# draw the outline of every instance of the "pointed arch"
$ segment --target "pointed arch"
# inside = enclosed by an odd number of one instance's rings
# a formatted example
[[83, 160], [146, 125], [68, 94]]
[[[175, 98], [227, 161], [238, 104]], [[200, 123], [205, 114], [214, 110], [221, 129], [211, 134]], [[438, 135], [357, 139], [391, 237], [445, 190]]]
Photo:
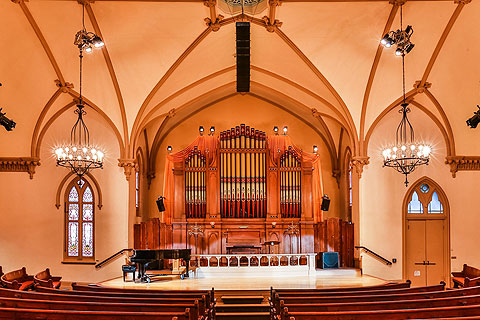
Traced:
[[[100, 186], [98, 182], [92, 174], [88, 172], [84, 177], [90, 184], [90, 185], [95, 187], [91, 189], [93, 190], [94, 196], [97, 200], [97, 206], [99, 210], [101, 210], [103, 206], [103, 201], [102, 192]], [[55, 205], [58, 210], [61, 206], [61, 195], [63, 190], [66, 183], [74, 174], [73, 172], [69, 172], [62, 180], [59, 185], [57, 189], [56, 196], [56, 200]]]

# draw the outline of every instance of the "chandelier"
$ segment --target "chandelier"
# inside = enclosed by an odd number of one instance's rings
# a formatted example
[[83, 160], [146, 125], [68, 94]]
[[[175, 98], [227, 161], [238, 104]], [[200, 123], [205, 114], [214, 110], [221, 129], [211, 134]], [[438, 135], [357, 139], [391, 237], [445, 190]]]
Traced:
[[[76, 33], [74, 44], [78, 47], [80, 52], [79, 57], [80, 61], [79, 84], [79, 103], [76, 105], [77, 109], [73, 112], [78, 116], [77, 120], [71, 130], [70, 137], [70, 143], [56, 148], [55, 153], [57, 166], [65, 167], [69, 169], [80, 177], [87, 173], [90, 169], [103, 168], [104, 153], [96, 148], [90, 145], [90, 135], [88, 129], [83, 120], [85, 114], [82, 93], [82, 87], [83, 51], [89, 52], [92, 50], [92, 46], [99, 47], [103, 46], [103, 42], [98, 36], [91, 32], [86, 32], [84, 24], [84, 14], [82, 15], [83, 29]], [[98, 41], [102, 44], [97, 46]], [[83, 11], [84, 13], [84, 4]]]
[[[403, 50], [400, 54], [402, 58], [403, 101], [399, 113], [402, 113], [402, 119], [396, 130], [395, 143], [394, 145], [384, 149], [382, 153], [384, 158], [384, 167], [392, 167], [397, 171], [405, 175], [405, 185], [408, 186], [408, 174], [414, 171], [420, 165], [428, 164], [431, 151], [431, 149], [428, 145], [416, 143], [414, 137], [414, 131], [413, 127], [408, 119], [407, 114], [411, 111], [406, 101], [405, 86], [405, 54], [410, 51]], [[403, 30], [402, 21], [402, 8], [401, 6], [400, 17], [401, 30]], [[409, 28], [413, 32], [412, 26], [408, 26], [407, 29]], [[401, 31], [402, 35], [406, 31]]]

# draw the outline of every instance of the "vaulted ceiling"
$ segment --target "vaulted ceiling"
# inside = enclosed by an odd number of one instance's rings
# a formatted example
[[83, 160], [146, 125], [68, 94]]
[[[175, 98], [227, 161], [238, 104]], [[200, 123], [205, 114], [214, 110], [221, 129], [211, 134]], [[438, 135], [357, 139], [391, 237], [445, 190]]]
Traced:
[[[401, 61], [391, 49], [385, 49], [378, 44], [385, 31], [399, 28], [399, 7], [403, 1], [356, 1], [352, 0], [270, 1], [267, 10], [255, 16], [232, 16], [220, 11], [213, 1], [152, 0], [146, 1], [130, 1], [98, 0], [86, 3], [86, 26], [104, 39], [105, 47], [86, 56], [84, 60], [84, 94], [89, 104], [118, 137], [120, 158], [132, 158], [139, 136], [144, 128], [158, 129], [167, 117], [174, 123], [195, 110], [235, 94], [235, 21], [251, 21], [251, 94], [288, 109], [319, 128], [335, 149], [341, 131], [348, 133], [355, 155], [366, 156], [368, 140], [376, 126], [399, 102], [401, 95]], [[38, 156], [39, 141], [42, 135], [61, 113], [71, 109], [72, 99], [78, 96], [78, 51], [73, 44], [73, 36], [81, 27], [82, 6], [75, 0], [1, 0], [0, 5], [0, 83], [0, 105], [18, 124], [14, 135], [1, 130], [0, 137], [7, 147], [0, 150], [1, 156]], [[426, 113], [444, 136], [448, 155], [480, 154], [480, 143], [473, 144], [479, 133], [467, 127], [464, 122], [471, 115], [480, 99], [480, 64], [476, 61], [480, 55], [480, 35], [477, 31], [480, 12], [480, 0], [408, 1], [403, 5], [404, 23], [413, 25], [415, 49], [406, 56], [406, 81], [409, 99], [413, 100], [415, 111]]]

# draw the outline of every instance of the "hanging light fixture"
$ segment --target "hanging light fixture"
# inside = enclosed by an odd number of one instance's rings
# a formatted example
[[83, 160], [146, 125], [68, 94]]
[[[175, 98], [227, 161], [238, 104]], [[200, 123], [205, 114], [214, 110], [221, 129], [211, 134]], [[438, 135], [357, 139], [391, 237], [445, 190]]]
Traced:
[[74, 43], [80, 50], [83, 50], [88, 53], [92, 52], [93, 48], [100, 48], [104, 46], [104, 42], [99, 36], [92, 32], [87, 32], [84, 21], [85, 4], [82, 1], [82, 29], [76, 33]]
[[[83, 12], [82, 19], [83, 29], [76, 34], [74, 43], [79, 49], [80, 68], [79, 77], [79, 102], [76, 106], [77, 108], [74, 112], [78, 116], [77, 120], [71, 130], [70, 137], [70, 143], [56, 148], [55, 151], [57, 166], [65, 167], [69, 169], [80, 177], [87, 173], [90, 169], [103, 168], [104, 154], [101, 150], [90, 145], [90, 137], [88, 129], [83, 120], [85, 114], [82, 93], [82, 87], [83, 51], [91, 50], [91, 45], [98, 47], [103, 46], [103, 41], [96, 35], [90, 32], [86, 32], [84, 24], [84, 14]], [[97, 46], [95, 41], [100, 41], [101, 45]], [[84, 4], [83, 11], [84, 12]]]
[[[406, 50], [403, 50], [400, 54], [402, 58], [402, 70], [403, 92], [403, 100], [400, 111], [398, 112], [402, 114], [402, 119], [396, 130], [395, 143], [394, 145], [384, 149], [382, 153], [384, 158], [384, 167], [392, 167], [397, 171], [405, 175], [405, 185], [408, 186], [408, 174], [414, 171], [420, 165], [428, 164], [431, 151], [431, 149], [428, 145], [416, 143], [414, 137], [414, 131], [413, 127], [408, 119], [407, 114], [411, 111], [406, 101], [405, 86], [405, 58]], [[402, 8], [401, 6], [400, 17], [400, 27], [403, 31], [403, 19]], [[410, 25], [407, 28], [412, 29]]]

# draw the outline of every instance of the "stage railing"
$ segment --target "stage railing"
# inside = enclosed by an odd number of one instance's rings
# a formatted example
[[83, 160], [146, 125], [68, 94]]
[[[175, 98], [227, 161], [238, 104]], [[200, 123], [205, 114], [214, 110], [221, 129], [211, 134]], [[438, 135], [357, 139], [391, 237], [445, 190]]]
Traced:
[[286, 254], [263, 254], [222, 254], [200, 255], [192, 255], [190, 265], [195, 267], [216, 269], [233, 268], [256, 267], [262, 268], [275, 267], [279, 269], [290, 269], [291, 271], [295, 271], [295, 269], [308, 269], [308, 271], [315, 271], [316, 253]]

